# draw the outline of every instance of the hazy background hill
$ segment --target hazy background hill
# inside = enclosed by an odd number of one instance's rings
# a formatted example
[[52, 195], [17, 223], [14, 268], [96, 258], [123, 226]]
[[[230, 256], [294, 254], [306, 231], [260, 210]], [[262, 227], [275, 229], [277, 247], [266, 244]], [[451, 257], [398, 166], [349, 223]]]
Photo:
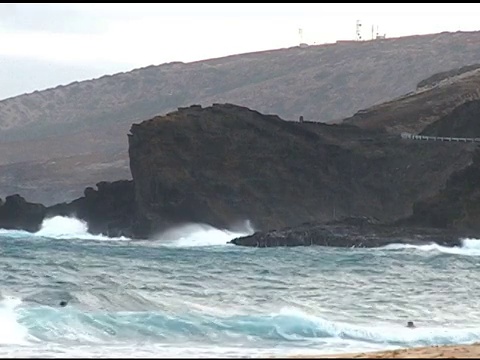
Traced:
[[418, 83], [436, 73], [480, 62], [480, 32], [458, 32], [359, 42], [351, 42], [284, 49], [238, 55], [190, 63], [174, 63], [148, 67], [88, 81], [79, 82], [0, 101], [0, 197], [18, 192], [29, 200], [50, 204], [75, 198], [81, 195], [84, 188], [102, 180], [131, 179], [127, 150], [127, 134], [132, 124], [191, 104], [208, 105], [227, 102], [248, 107], [264, 113], [277, 114], [282, 118], [297, 121], [300, 114], [307, 120], [329, 122], [352, 116], [357, 111], [402, 95], [415, 90]]

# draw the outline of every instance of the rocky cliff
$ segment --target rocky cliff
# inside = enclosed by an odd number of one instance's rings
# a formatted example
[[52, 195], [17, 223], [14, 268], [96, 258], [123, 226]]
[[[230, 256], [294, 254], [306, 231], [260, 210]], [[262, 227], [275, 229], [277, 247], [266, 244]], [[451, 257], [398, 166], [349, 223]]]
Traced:
[[365, 130], [349, 124], [332, 125], [310, 122], [297, 123], [287, 122], [276, 116], [263, 114], [243, 107], [229, 104], [216, 104], [210, 107], [191, 106], [132, 126], [129, 138], [130, 165], [135, 185], [135, 197], [138, 226], [134, 231], [137, 236], [146, 237], [171, 224], [182, 222], [204, 222], [219, 227], [228, 227], [249, 218], [257, 230], [267, 230], [300, 224], [306, 221], [323, 222], [346, 216], [373, 216], [386, 223], [412, 215], [412, 204], [434, 195], [442, 189], [452, 174], [467, 167], [471, 162], [476, 145], [472, 143], [448, 143], [405, 140], [380, 130]]
[[[419, 232], [419, 242], [436, 237], [439, 232], [385, 227], [358, 228], [342, 222], [325, 228], [323, 224], [345, 217], [375, 217], [379, 224], [391, 224], [399, 220], [404, 221], [403, 225], [449, 227], [459, 220], [477, 225], [475, 180], [478, 173], [477, 143], [416, 141], [405, 139], [381, 129], [365, 129], [349, 124], [330, 125], [312, 122], [288, 122], [274, 115], [267, 115], [233, 104], [216, 104], [206, 108], [195, 105], [133, 125], [129, 137], [130, 165], [134, 181], [100, 182], [96, 190], [88, 187], [80, 199], [48, 207], [28, 203], [18, 195], [7, 198], [0, 208], [0, 227], [18, 228], [36, 232], [44, 218], [58, 215], [75, 216], [86, 221], [91, 232], [114, 236], [123, 235], [138, 238], [148, 238], [170, 226], [185, 222], [199, 222], [227, 228], [249, 219], [260, 232], [253, 237], [236, 243], [253, 247], [258, 242], [266, 246], [311, 242], [341, 246], [374, 246], [399, 237], [400, 232], [408, 234]], [[464, 104], [451, 113], [476, 116], [465, 109], [475, 109], [474, 104]], [[459, 238], [449, 234], [443, 241], [453, 246]], [[340, 241], [343, 227], [353, 236]], [[468, 127], [468, 122], [462, 118], [455, 121]], [[448, 116], [439, 120], [439, 125], [449, 120]], [[480, 229], [472, 226], [463, 229]], [[440, 197], [440, 202], [431, 201]]]
[[472, 164], [466, 168], [453, 174], [444, 188], [437, 194], [429, 198], [414, 204], [413, 211], [413, 215], [405, 222], [410, 225], [418, 225], [471, 230], [480, 233], [480, 187], [479, 183], [480, 175], [480, 153], [478, 150]]
[[[131, 178], [128, 162], [126, 134], [132, 124], [172, 111], [181, 106], [231, 102], [267, 113], [277, 114], [283, 119], [296, 121], [302, 114], [306, 120], [319, 121], [338, 120], [373, 105], [415, 90], [418, 82], [438, 72], [480, 62], [480, 32], [457, 32], [370, 41], [318, 45], [301, 48], [297, 47], [233, 56], [190, 63], [173, 63], [153, 66], [92, 80], [75, 83], [0, 101], [0, 197], [19, 192], [30, 200], [48, 205], [58, 202], [69, 201], [82, 195], [81, 189], [101, 181]], [[452, 106], [460, 104], [457, 98]]]
[[421, 135], [445, 137], [455, 137], [476, 138], [480, 138], [480, 100], [475, 100], [471, 101], [468, 101], [454, 109], [453, 111], [437, 121], [425, 127], [422, 132], [420, 132]]
[[[48, 207], [40, 204], [30, 204], [18, 195], [7, 197], [5, 203], [0, 203], [0, 227], [27, 229], [33, 231], [39, 227], [44, 216], [73, 215], [88, 221], [90, 232], [144, 238], [148, 238], [169, 226], [184, 222], [203, 222], [218, 227], [230, 227], [249, 219], [256, 229], [265, 232], [264, 244], [273, 244], [284, 230], [268, 235], [270, 231], [309, 222], [314, 231], [300, 238], [307, 241], [317, 235], [324, 239], [322, 224], [339, 218], [364, 216], [377, 218], [379, 223], [421, 227], [430, 226], [480, 232], [476, 180], [479, 174], [480, 162], [476, 143], [419, 141], [402, 138], [391, 125], [392, 118], [411, 132], [418, 128], [424, 135], [479, 137], [480, 101], [463, 96], [480, 85], [479, 70], [474, 67], [449, 73], [454, 77], [443, 75], [424, 84], [421, 91], [377, 107], [377, 112], [370, 110], [364, 120], [377, 116], [371, 127], [360, 118], [358, 124], [350, 119], [339, 124], [326, 124], [311, 121], [289, 122], [275, 115], [266, 115], [238, 105], [217, 104], [207, 107], [194, 105], [133, 125], [128, 135], [130, 168], [134, 181], [100, 182], [97, 190], [88, 187], [78, 200]], [[421, 114], [435, 114], [420, 125], [404, 114], [416, 115], [416, 121], [421, 122]], [[365, 239], [365, 234], [360, 234], [355, 241]], [[370, 238], [369, 243], [373, 244], [378, 240]]]

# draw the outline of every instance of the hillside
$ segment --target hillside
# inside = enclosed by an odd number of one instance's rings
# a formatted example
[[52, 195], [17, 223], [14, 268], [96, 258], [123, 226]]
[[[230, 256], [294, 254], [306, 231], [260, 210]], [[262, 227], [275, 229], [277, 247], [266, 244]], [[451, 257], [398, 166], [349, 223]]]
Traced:
[[[470, 121], [469, 106], [463, 108], [463, 104], [471, 103], [480, 99], [480, 64], [462, 69], [455, 69], [449, 72], [439, 74], [419, 83], [417, 89], [399, 98], [359, 111], [353, 116], [342, 121], [346, 123], [353, 124], [360, 127], [370, 129], [383, 129], [390, 133], [399, 134], [403, 132], [415, 133], [421, 133], [425, 135], [451, 134], [447, 136], [472, 137], [465, 129], [461, 129], [454, 118]], [[447, 115], [449, 116], [440, 123], [436, 122]]]
[[301, 114], [306, 120], [326, 122], [338, 120], [351, 115], [357, 111], [415, 90], [418, 83], [436, 73], [480, 62], [480, 32], [457, 32], [360, 42], [353, 42], [284, 49], [232, 56], [190, 63], [173, 63], [153, 66], [20, 96], [0, 101], [0, 197], [19, 192], [29, 200], [50, 204], [72, 199], [81, 195], [84, 188], [103, 180], [129, 179], [127, 132], [132, 124], [192, 104], [208, 105], [229, 102], [255, 109], [265, 114], [277, 114], [283, 119], [296, 121]]

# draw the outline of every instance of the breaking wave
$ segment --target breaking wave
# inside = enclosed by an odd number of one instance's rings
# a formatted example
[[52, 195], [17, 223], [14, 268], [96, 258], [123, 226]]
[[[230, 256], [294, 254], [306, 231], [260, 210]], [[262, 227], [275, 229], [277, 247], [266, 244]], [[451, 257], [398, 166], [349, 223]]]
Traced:
[[86, 222], [73, 217], [55, 216], [55, 217], [44, 219], [41, 226], [40, 230], [33, 235], [49, 238], [60, 239], [71, 239], [94, 240], [130, 240], [129, 238], [123, 237], [109, 237], [101, 235], [94, 235], [88, 232], [88, 226]]
[[[206, 224], [185, 224], [171, 228], [153, 237], [148, 242], [157, 242], [161, 245], [172, 247], [189, 247], [206, 246], [225, 245], [231, 240], [237, 237], [246, 236], [254, 233], [254, 229], [249, 221], [245, 221], [244, 223], [236, 227], [236, 231], [224, 229], [219, 229]], [[42, 223], [40, 230], [33, 234], [35, 236], [53, 239], [70, 239], [93, 240], [133, 240], [126, 237], [109, 237], [101, 235], [94, 235], [88, 232], [88, 226], [86, 222], [73, 217], [57, 216], [45, 219]], [[23, 238], [32, 236], [32, 233], [19, 230], [10, 230], [0, 229], [0, 235], [5, 237], [16, 238]]]
[[426, 245], [397, 244], [390, 244], [383, 247], [383, 249], [394, 250], [415, 249], [415, 250], [432, 252], [434, 251], [449, 254], [461, 255], [472, 256], [480, 256], [480, 239], [465, 238], [467, 239], [462, 239], [462, 246], [458, 247], [447, 247], [434, 243]]
[[409, 329], [400, 324], [382, 325], [362, 325], [333, 321], [317, 316], [308, 314], [295, 308], [284, 308], [277, 313], [221, 316], [214, 316], [200, 313], [188, 312], [174, 315], [170, 313], [159, 312], [87, 312], [73, 307], [60, 309], [48, 306], [26, 306], [18, 299], [10, 298], [0, 301], [0, 320], [4, 330], [0, 330], [0, 344], [35, 344], [39, 341], [60, 344], [80, 342], [84, 344], [114, 344], [136, 339], [146, 341], [178, 342], [183, 340], [202, 342], [206, 340], [216, 342], [227, 342], [247, 340], [257, 342], [273, 341], [300, 342], [334, 338], [405, 347], [412, 346], [469, 343], [476, 341], [480, 338], [480, 328], [461, 328], [423, 327]]
[[226, 245], [231, 240], [238, 237], [245, 236], [253, 234], [254, 230], [249, 221], [247, 221], [241, 226], [240, 226], [236, 232], [224, 229], [219, 229], [206, 224], [187, 224], [169, 229], [156, 236], [152, 238], [159, 241], [164, 245], [174, 247], [186, 247], [205, 246]]

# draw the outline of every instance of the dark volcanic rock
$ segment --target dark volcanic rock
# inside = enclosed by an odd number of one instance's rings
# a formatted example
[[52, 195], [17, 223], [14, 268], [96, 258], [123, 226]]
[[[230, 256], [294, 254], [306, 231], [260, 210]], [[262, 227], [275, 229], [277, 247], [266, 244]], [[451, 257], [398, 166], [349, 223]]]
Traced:
[[24, 230], [34, 232], [38, 231], [44, 219], [56, 216], [73, 216], [88, 223], [88, 231], [93, 234], [103, 234], [109, 236], [132, 236], [131, 227], [135, 217], [133, 210], [134, 206], [134, 198], [133, 181], [123, 180], [111, 183], [101, 182], [97, 184], [98, 191], [90, 187], [85, 189], [84, 196], [69, 203], [64, 203], [46, 207], [40, 204], [29, 203], [19, 195], [8, 196], [2, 206], [0, 202], [0, 228]]
[[59, 215], [64, 216], [74, 216], [79, 219], [86, 221], [88, 225], [88, 232], [95, 234], [102, 234], [113, 237], [123, 236], [132, 237], [131, 227], [135, 217], [134, 210], [134, 188], [132, 180], [123, 180], [110, 183], [108, 182], [101, 182], [97, 184], [98, 191], [90, 187], [85, 189], [84, 196], [69, 203], [58, 204], [48, 208], [46, 214], [47, 217]]
[[0, 228], [9, 229], [19, 229], [34, 232], [39, 230], [46, 213], [46, 207], [41, 204], [31, 203], [27, 202], [24, 198], [17, 194], [13, 195], [7, 196], [4, 202], [0, 201]]
[[287, 122], [274, 115], [264, 115], [246, 108], [229, 104], [216, 104], [210, 107], [191, 106], [132, 126], [129, 138], [130, 166], [135, 185], [137, 224], [134, 229], [135, 236], [145, 238], [173, 224], [185, 222], [201, 222], [225, 229], [242, 220], [251, 220], [257, 230], [268, 230], [298, 225], [306, 221], [322, 223], [346, 216], [364, 216], [375, 217], [381, 222], [390, 222], [412, 215], [412, 203], [428, 198], [441, 190], [452, 173], [469, 166], [476, 145], [472, 143], [447, 143], [404, 140], [380, 130], [367, 130], [348, 124], [330, 125], [308, 122]]
[[450, 137], [480, 138], [480, 100], [473, 100], [465, 103], [455, 108], [452, 112], [435, 122], [425, 128], [420, 134], [429, 136]]
[[477, 238], [480, 231], [480, 150], [477, 150], [470, 166], [464, 169], [454, 173], [448, 181], [445, 188], [436, 195], [424, 200], [415, 203], [413, 209], [413, 215], [402, 223], [410, 225], [434, 226], [441, 228], [447, 228], [464, 229], [477, 232]]
[[[440, 191], [425, 199], [415, 202], [412, 216], [401, 222], [405, 224], [447, 228], [465, 229], [480, 232], [480, 150], [476, 150], [467, 167], [454, 172]], [[458, 107], [448, 115], [427, 127], [422, 133], [423, 135], [454, 137], [480, 137], [480, 100], [468, 102]]]
[[[102, 182], [97, 184], [98, 190], [87, 188], [83, 197], [68, 203], [58, 204], [38, 212], [31, 224], [25, 225], [27, 210], [19, 210], [24, 222], [14, 219], [11, 202], [2, 206], [4, 222], [11, 228], [37, 229], [44, 216], [74, 216], [87, 222], [90, 232], [114, 236], [123, 235], [136, 238], [149, 238], [168, 227], [187, 222], [206, 223], [219, 228], [227, 228], [249, 219], [256, 230], [263, 231], [295, 226], [307, 222], [311, 223], [313, 235], [297, 237], [296, 231], [275, 233], [272, 239], [291, 236], [287, 243], [334, 240], [341, 244], [341, 228], [346, 226], [351, 233], [366, 221], [355, 219], [338, 221], [339, 218], [364, 216], [378, 219], [367, 224], [394, 222], [412, 216], [413, 204], [421, 204], [458, 181], [453, 196], [468, 188], [462, 181], [473, 182], [476, 177], [473, 164], [476, 143], [411, 141], [381, 130], [363, 129], [351, 124], [330, 125], [311, 122], [287, 122], [274, 115], [264, 115], [246, 108], [229, 104], [216, 104], [210, 107], [192, 106], [132, 126], [129, 136], [130, 165], [133, 181]], [[381, 241], [362, 233], [346, 238], [344, 245], [348, 246]], [[449, 212], [469, 204], [469, 219], [474, 219], [475, 202], [460, 196], [462, 202], [457, 204], [451, 199]], [[439, 219], [424, 225], [437, 225], [445, 219], [438, 215]], [[385, 240], [398, 235], [384, 230]], [[20, 203], [19, 209], [27, 209], [27, 203]], [[328, 234], [329, 229], [335, 229], [333, 236]], [[442, 202], [438, 208], [447, 211]], [[455, 220], [449, 214], [446, 221]], [[325, 230], [317, 224], [328, 226]], [[316, 241], [316, 234], [323, 234]], [[416, 205], [417, 213], [422, 205]]]
[[339, 222], [332, 224], [305, 223], [297, 227], [265, 232], [258, 232], [249, 236], [233, 239], [230, 243], [237, 245], [253, 247], [304, 246], [318, 245], [332, 247], [355, 247], [366, 248], [379, 247], [394, 243], [411, 244], [419, 245], [423, 244], [436, 243], [443, 246], [461, 246], [461, 237], [465, 237], [465, 233], [453, 232], [431, 228], [402, 227], [358, 222], [354, 226], [350, 220], [343, 224]]

